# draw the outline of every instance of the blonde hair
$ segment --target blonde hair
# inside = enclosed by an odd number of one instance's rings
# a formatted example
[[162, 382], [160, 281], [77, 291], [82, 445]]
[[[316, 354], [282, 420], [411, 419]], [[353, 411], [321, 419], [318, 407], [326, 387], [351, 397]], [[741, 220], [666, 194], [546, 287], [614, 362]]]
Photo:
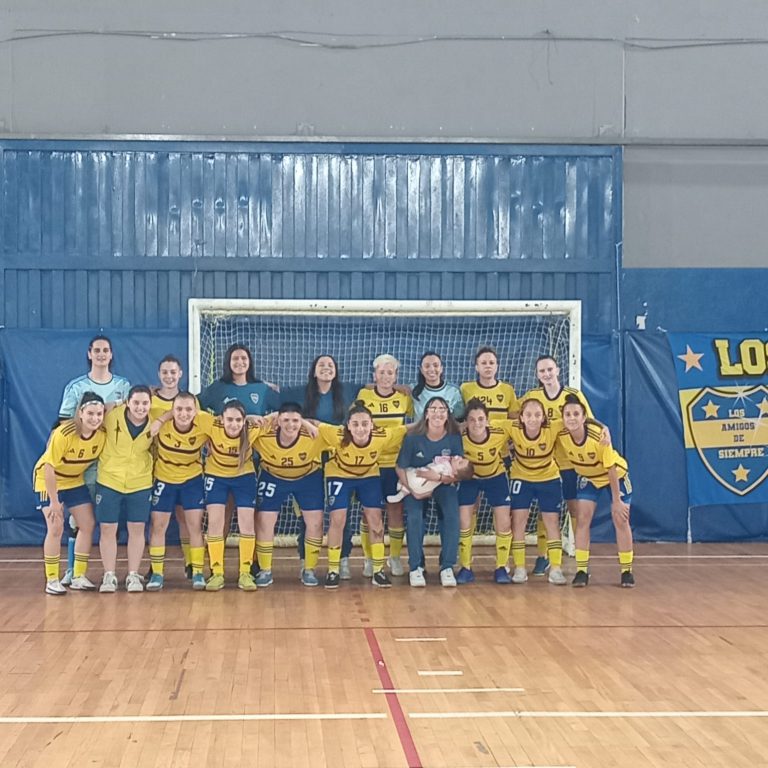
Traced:
[[390, 364], [394, 366], [395, 370], [399, 370], [400, 363], [393, 355], [384, 353], [378, 356], [373, 360], [372, 366], [374, 371], [382, 365], [386, 364]]

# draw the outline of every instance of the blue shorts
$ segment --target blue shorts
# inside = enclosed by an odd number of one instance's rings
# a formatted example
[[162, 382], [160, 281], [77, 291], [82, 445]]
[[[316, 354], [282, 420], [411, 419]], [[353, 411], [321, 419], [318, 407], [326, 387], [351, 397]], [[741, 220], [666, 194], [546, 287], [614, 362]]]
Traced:
[[562, 492], [563, 498], [567, 501], [577, 499], [577, 483], [578, 477], [575, 469], [565, 469], [560, 472], [562, 487]]
[[538, 499], [540, 511], [547, 513], [552, 512], [558, 513], [563, 500], [560, 477], [549, 481], [529, 481], [517, 479], [513, 479], [511, 483], [512, 509], [529, 509], [535, 499]]
[[318, 470], [301, 478], [293, 479], [285, 479], [277, 477], [262, 469], [259, 476], [257, 493], [259, 510], [263, 512], [279, 512], [283, 504], [292, 496], [300, 508], [308, 511], [323, 510], [325, 505], [324, 487], [322, 471]]
[[[67, 509], [86, 504], [94, 503], [87, 485], [82, 485], [71, 489], [63, 490], [58, 491], [59, 500]], [[50, 506], [50, 501], [46, 491], [36, 492], [36, 509], [41, 512], [43, 508]]]
[[151, 503], [151, 512], [171, 513], [177, 505], [182, 507], [185, 511], [202, 509], [204, 505], [204, 491], [203, 478], [202, 474], [182, 483], [175, 483], [156, 481], [152, 490]]
[[124, 509], [127, 522], [138, 523], [147, 523], [150, 513], [150, 500], [151, 488], [129, 493], [119, 492], [106, 486], [96, 483], [95, 512], [96, 520], [100, 523], [118, 523], [122, 512]]
[[458, 498], [460, 506], [474, 505], [482, 491], [486, 501], [492, 507], [509, 506], [511, 500], [509, 490], [509, 480], [504, 472], [489, 478], [474, 478], [460, 483], [458, 490]]
[[326, 479], [327, 499], [328, 509], [332, 511], [348, 508], [353, 494], [357, 494], [357, 499], [363, 507], [381, 509], [383, 504], [382, 486], [380, 477], [354, 478], [332, 477]]
[[256, 479], [254, 473], [250, 473], [234, 477], [220, 477], [212, 475], [205, 475], [205, 501], [207, 505], [216, 504], [225, 505], [231, 492], [236, 508], [255, 508], [256, 486]]
[[395, 468], [380, 468], [380, 479], [382, 487], [382, 494], [384, 498], [389, 495], [395, 495], [397, 492], [398, 477]]
[[[577, 484], [577, 498], [580, 500], [589, 500], [597, 503], [601, 495], [607, 495], [610, 501], [611, 494], [609, 484], [599, 489], [586, 477], [579, 476]], [[621, 494], [621, 500], [627, 504], [631, 504], [632, 489], [630, 480], [628, 475], [619, 481], [619, 486]]]

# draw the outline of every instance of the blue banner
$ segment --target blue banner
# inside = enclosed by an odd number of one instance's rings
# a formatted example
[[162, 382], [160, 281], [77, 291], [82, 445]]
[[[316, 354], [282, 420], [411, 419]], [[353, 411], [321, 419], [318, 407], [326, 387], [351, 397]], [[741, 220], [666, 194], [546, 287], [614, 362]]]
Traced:
[[687, 464], [689, 507], [726, 504], [759, 504], [768, 502], [768, 335], [764, 334], [668, 334], [676, 370]]

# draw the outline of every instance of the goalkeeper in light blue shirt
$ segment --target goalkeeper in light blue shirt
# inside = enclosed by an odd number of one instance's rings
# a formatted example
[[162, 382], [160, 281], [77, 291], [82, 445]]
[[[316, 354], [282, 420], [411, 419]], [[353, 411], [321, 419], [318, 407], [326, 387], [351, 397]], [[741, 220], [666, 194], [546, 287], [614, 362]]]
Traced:
[[427, 402], [433, 398], [439, 397], [446, 401], [454, 418], [462, 420], [464, 413], [464, 404], [459, 387], [445, 382], [442, 358], [435, 352], [429, 351], [422, 354], [417, 383], [411, 393], [414, 411], [414, 420], [418, 420], [422, 417]]

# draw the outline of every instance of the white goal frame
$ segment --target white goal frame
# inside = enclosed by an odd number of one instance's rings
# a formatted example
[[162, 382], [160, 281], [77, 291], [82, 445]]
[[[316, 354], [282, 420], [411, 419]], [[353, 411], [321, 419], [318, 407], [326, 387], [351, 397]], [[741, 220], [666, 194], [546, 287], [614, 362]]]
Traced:
[[403, 301], [373, 300], [313, 300], [267, 299], [213, 299], [191, 298], [188, 303], [188, 340], [189, 390], [196, 395], [201, 391], [201, 322], [203, 314], [302, 315], [374, 316], [378, 317], [402, 314], [437, 316], [535, 315], [569, 315], [569, 358], [567, 362], [569, 386], [581, 389], [581, 300], [540, 301], [497, 301], [407, 300]]

